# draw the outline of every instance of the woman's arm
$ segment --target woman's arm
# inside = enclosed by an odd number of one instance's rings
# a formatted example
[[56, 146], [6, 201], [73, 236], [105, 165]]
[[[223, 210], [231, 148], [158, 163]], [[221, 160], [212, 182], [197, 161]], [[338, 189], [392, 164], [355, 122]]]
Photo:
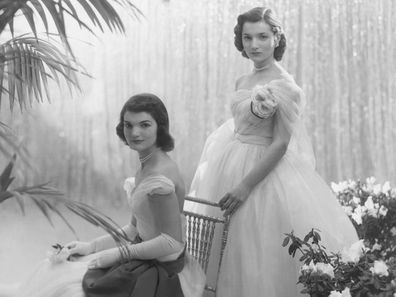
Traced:
[[[155, 223], [158, 234], [157, 236], [149, 240], [127, 246], [128, 252], [127, 256], [131, 259], [154, 259], [180, 252], [184, 245], [182, 241], [181, 226], [181, 221], [177, 197], [173, 191], [172, 193], [164, 195], [160, 194], [154, 194], [149, 196], [150, 209], [155, 219]], [[90, 262], [89, 268], [104, 268], [109, 267], [120, 261], [122, 259], [119, 247], [103, 251], [97, 258]]]
[[[94, 248], [94, 252], [98, 252], [107, 249], [115, 247], [117, 245], [115, 241], [111, 235], [107, 234], [102, 236], [95, 239], [91, 242]], [[120, 232], [124, 232], [128, 238], [131, 242], [135, 240], [135, 239], [138, 234], [138, 232], [136, 228], [136, 219], [133, 215], [131, 221], [131, 222], [123, 227], [121, 228]]]
[[[76, 255], [83, 256], [98, 252], [103, 250], [112, 248], [116, 246], [116, 242], [111, 235], [107, 234], [99, 237], [89, 242], [85, 242], [75, 241], [66, 244], [66, 248], [68, 248], [70, 255]], [[136, 227], [136, 218], [133, 216], [130, 223], [122, 227], [120, 231], [123, 231], [127, 236], [130, 241], [134, 240], [138, 234]]]
[[224, 216], [232, 214], [247, 198], [254, 187], [266, 177], [277, 164], [284, 155], [287, 149], [291, 137], [291, 133], [285, 126], [279, 116], [279, 110], [274, 114], [275, 118], [273, 136], [273, 140], [266, 150], [265, 156], [252, 169], [243, 179], [238, 186], [233, 189], [222, 197], [219, 203], [222, 209], [225, 210]]

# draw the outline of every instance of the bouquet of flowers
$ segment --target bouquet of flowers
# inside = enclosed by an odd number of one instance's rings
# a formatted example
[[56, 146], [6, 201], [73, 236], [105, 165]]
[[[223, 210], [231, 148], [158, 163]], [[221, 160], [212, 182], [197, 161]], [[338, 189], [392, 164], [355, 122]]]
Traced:
[[396, 297], [396, 262], [394, 258], [384, 261], [379, 256], [378, 250], [369, 248], [365, 245], [364, 240], [360, 240], [348, 248], [344, 248], [340, 253], [331, 253], [327, 252], [325, 247], [320, 243], [321, 238], [318, 230], [312, 229], [302, 240], [292, 233], [286, 235], [283, 245], [284, 247], [288, 246], [288, 253], [294, 257], [298, 250], [301, 254], [300, 260], [304, 263], [301, 268], [298, 283], [301, 283], [304, 287], [301, 293], [308, 294], [313, 297], [322, 297], [326, 296], [335, 297], [356, 297], [371, 296], [392, 297]]
[[359, 238], [365, 240], [365, 245], [374, 250], [378, 251], [378, 256], [384, 260], [391, 258], [396, 256], [396, 190], [391, 188], [389, 182], [385, 182], [383, 185], [374, 183], [376, 182], [375, 177], [369, 177], [365, 182], [348, 180], [338, 183], [332, 183], [332, 188], [336, 195], [340, 203], [356, 228]]

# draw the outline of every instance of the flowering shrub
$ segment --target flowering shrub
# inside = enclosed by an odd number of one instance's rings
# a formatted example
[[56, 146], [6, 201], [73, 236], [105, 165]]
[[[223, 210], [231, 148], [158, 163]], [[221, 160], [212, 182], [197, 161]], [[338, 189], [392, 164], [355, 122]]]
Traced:
[[396, 191], [390, 187], [389, 181], [383, 184], [376, 184], [375, 177], [367, 178], [365, 182], [357, 181], [344, 181], [337, 184], [332, 182], [332, 188], [345, 211], [350, 218], [356, 229], [360, 239], [364, 239], [365, 243], [371, 250], [376, 251], [378, 257], [382, 259], [388, 259], [396, 256]]
[[396, 296], [396, 262], [393, 257], [386, 261], [378, 259], [378, 251], [371, 249], [364, 245], [364, 240], [360, 240], [348, 248], [344, 248], [340, 253], [328, 253], [323, 245], [319, 244], [321, 239], [318, 230], [312, 229], [302, 240], [291, 233], [286, 235], [283, 245], [285, 247], [289, 245], [288, 250], [289, 254], [294, 257], [298, 250], [301, 254], [300, 260], [305, 264], [301, 267], [298, 283], [301, 283], [304, 287], [301, 293], [308, 294], [313, 297], [323, 297], [327, 296], [334, 297], [356, 297], [371, 296], [392, 297]]

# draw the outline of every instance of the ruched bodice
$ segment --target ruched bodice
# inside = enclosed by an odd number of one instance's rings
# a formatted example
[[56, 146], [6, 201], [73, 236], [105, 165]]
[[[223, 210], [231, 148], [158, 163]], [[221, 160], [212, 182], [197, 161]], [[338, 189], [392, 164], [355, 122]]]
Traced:
[[[127, 193], [128, 203], [131, 209], [132, 213], [136, 219], [136, 227], [141, 238], [145, 241], [153, 238], [160, 233], [156, 228], [155, 219], [151, 210], [150, 209], [149, 196], [153, 194], [166, 195], [175, 192], [175, 184], [169, 179], [162, 175], [151, 175], [143, 180], [139, 185], [135, 185], [135, 178], [131, 177], [125, 180], [124, 187]], [[181, 219], [183, 231], [185, 228], [185, 218], [183, 214], [181, 214]], [[186, 234], [182, 232], [183, 236]]]
[[251, 97], [252, 91], [245, 89], [240, 89], [232, 94], [233, 98], [232, 99], [231, 109], [234, 120], [235, 128], [235, 136], [243, 142], [248, 142], [255, 143], [259, 144], [261, 139], [264, 143], [270, 141], [272, 137], [273, 125], [273, 117], [265, 119], [260, 118], [251, 112]]

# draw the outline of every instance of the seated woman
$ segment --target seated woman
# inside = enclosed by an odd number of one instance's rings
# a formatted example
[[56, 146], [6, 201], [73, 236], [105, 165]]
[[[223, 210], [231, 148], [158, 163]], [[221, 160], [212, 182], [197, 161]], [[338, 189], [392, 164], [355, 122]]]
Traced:
[[125, 103], [120, 114], [120, 121], [116, 128], [117, 134], [126, 145], [138, 152], [141, 165], [135, 177], [126, 179], [124, 186], [132, 214], [131, 222], [122, 228], [131, 243], [119, 248], [111, 235], [99, 237], [90, 242], [75, 241], [67, 244], [63, 250], [70, 260], [57, 263], [48, 259], [41, 264], [35, 274], [17, 289], [15, 296], [44, 297], [97, 297], [101, 296], [168, 297], [197, 297], [202, 295], [205, 282], [205, 277], [197, 262], [185, 251], [185, 219], [182, 213], [185, 191], [184, 183], [177, 166], [167, 153], [173, 149], [174, 143], [169, 133], [169, 121], [166, 108], [159, 98], [151, 94], [140, 94], [132, 97]]

